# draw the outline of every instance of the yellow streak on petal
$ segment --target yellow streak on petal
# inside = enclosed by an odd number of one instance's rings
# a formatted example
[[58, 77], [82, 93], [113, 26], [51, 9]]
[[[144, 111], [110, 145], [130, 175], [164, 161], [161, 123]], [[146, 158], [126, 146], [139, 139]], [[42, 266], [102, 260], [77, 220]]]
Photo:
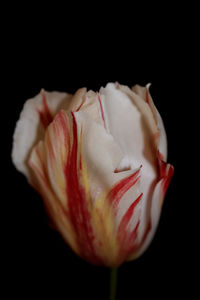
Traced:
[[89, 179], [87, 166], [81, 154], [82, 144], [82, 133], [80, 133], [78, 143], [78, 164], [81, 164], [80, 181], [84, 189], [87, 198], [88, 210], [91, 215], [92, 219], [92, 226], [96, 237], [94, 243], [97, 255], [102, 258], [104, 262], [107, 262], [107, 265], [115, 265], [117, 261], [118, 254], [119, 248], [116, 238], [115, 229], [115, 219], [113, 214], [113, 210], [107, 198], [108, 193], [104, 192], [99, 198], [95, 200], [94, 204], [91, 198]]
[[108, 202], [107, 197], [107, 193], [105, 193], [99, 197], [96, 201], [93, 208], [93, 222], [95, 227], [96, 233], [100, 241], [101, 247], [101, 255], [108, 265], [115, 265], [115, 261], [117, 261], [117, 258], [119, 249], [118, 244], [116, 239], [115, 228], [115, 219], [113, 214], [113, 210], [109, 203]]

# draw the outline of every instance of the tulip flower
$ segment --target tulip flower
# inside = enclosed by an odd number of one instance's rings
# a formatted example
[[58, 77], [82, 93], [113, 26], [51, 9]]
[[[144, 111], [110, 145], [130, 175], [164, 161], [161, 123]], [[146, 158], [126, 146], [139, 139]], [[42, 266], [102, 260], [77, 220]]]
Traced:
[[164, 197], [173, 173], [173, 167], [166, 162], [167, 156], [167, 142], [165, 130], [161, 117], [154, 104], [149, 91], [149, 85], [143, 87], [136, 85], [132, 89], [117, 83], [109, 83], [105, 88], [101, 88], [99, 92], [88, 91], [84, 88], [80, 89], [73, 95], [63, 93], [42, 91], [34, 98], [26, 102], [17, 123], [14, 135], [12, 158], [16, 168], [26, 176], [29, 182], [42, 196], [46, 210], [55, 227], [75, 253], [87, 261], [97, 265], [116, 267], [127, 261], [137, 258], [147, 249], [155, 233], [161, 212]]

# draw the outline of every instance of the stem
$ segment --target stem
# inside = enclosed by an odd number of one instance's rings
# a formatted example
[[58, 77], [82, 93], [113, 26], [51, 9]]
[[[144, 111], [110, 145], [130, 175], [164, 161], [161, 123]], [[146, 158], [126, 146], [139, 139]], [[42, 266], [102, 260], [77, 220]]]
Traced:
[[115, 300], [116, 295], [117, 279], [117, 270], [119, 269], [115, 268], [113, 268], [111, 269], [110, 278], [110, 300]]

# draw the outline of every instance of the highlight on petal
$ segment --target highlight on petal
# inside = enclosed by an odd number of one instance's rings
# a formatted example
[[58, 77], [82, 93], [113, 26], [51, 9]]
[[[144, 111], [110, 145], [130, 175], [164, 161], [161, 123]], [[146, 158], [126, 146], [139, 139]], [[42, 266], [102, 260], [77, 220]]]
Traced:
[[35, 144], [36, 145], [38, 141], [43, 139], [45, 131], [48, 125], [52, 122], [53, 118], [58, 111], [62, 108], [67, 110], [71, 97], [72, 96], [66, 93], [52, 92], [47, 92], [42, 89], [38, 95], [31, 99], [27, 100], [20, 115], [20, 117], [16, 125], [13, 140], [12, 158], [13, 162], [17, 169], [25, 175], [31, 183], [31, 174], [28, 167], [27, 162], [30, 152]]

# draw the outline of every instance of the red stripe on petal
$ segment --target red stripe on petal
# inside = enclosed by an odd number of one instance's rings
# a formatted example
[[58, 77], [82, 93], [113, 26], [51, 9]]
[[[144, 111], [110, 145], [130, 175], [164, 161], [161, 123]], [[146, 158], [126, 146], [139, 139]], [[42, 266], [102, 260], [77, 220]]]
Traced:
[[161, 154], [158, 150], [157, 159], [158, 157], [158, 162], [160, 174], [160, 178], [162, 178], [166, 176], [166, 168], [167, 164], [164, 160], [164, 158], [162, 154], [162, 152]]
[[81, 104], [79, 106], [76, 110], [76, 112], [78, 112], [85, 102], [86, 99], [86, 95], [85, 95], [82, 100]]
[[102, 103], [102, 101], [99, 94], [98, 97], [98, 98], [100, 106], [101, 114], [104, 126], [105, 130], [106, 128], [106, 126], [104, 113]]
[[149, 93], [147, 87], [146, 89], [146, 95], [145, 100], [149, 105]]
[[[66, 116], [66, 114], [62, 109], [57, 115], [55, 118], [56, 119], [58, 119], [58, 123], [54, 129], [55, 130], [55, 134], [60, 138], [62, 133], [62, 137], [64, 140], [64, 146], [68, 148], [70, 144], [70, 137], [69, 130], [70, 132], [68, 120]], [[59, 143], [59, 138], [58, 141]]]
[[93, 244], [94, 238], [95, 238], [91, 221], [91, 216], [88, 207], [88, 201], [86, 193], [84, 187], [81, 186], [79, 179], [80, 174], [79, 173], [80, 170], [77, 170], [78, 166], [78, 149], [77, 130], [77, 126], [75, 117], [73, 112], [71, 112], [72, 116], [73, 126], [73, 142], [72, 147], [65, 170], [66, 182], [66, 190], [68, 202], [69, 213], [70, 219], [76, 233], [78, 242], [82, 257], [96, 264], [101, 264], [100, 259], [96, 256]]
[[139, 219], [136, 225], [132, 231], [130, 231], [128, 227], [130, 223], [132, 216], [133, 218], [134, 211], [136, 207], [140, 201], [143, 194], [140, 194], [140, 195], [131, 205], [123, 217], [120, 223], [117, 234], [117, 238], [119, 242], [120, 247], [119, 252], [119, 261], [123, 262], [136, 248], [137, 246], [136, 241], [138, 234], [138, 230], [140, 223]]
[[139, 179], [140, 177], [138, 176], [140, 172], [141, 166], [136, 172], [125, 178], [119, 181], [110, 191], [107, 197], [108, 197], [109, 201], [113, 204], [114, 208], [116, 209], [118, 205], [120, 200], [129, 189], [134, 186]]
[[139, 197], [132, 203], [124, 215], [120, 223], [118, 230], [118, 237], [121, 238], [121, 237], [124, 238], [124, 237], [127, 233], [128, 228], [127, 228], [132, 216], [133, 216], [134, 212], [135, 209], [137, 205], [140, 201], [143, 194], [142, 192]]
[[[137, 253], [144, 243], [148, 235], [152, 228], [151, 220], [148, 221], [150, 222], [148, 222], [142, 238], [140, 242], [138, 243], [134, 243], [133, 247], [131, 248], [130, 249], [129, 253], [126, 255], [128, 256], [134, 253], [134, 252]], [[136, 227], [132, 233], [133, 238], [134, 236], [134, 241], [136, 241], [137, 236], [137, 232], [139, 225], [139, 221]]]
[[130, 237], [130, 241], [132, 241], [132, 245], [130, 245], [129, 249], [129, 253], [132, 252], [135, 247], [135, 242], [137, 237], [139, 225], [140, 225], [140, 221], [138, 221], [135, 227], [130, 234], [129, 239]]
[[162, 186], [163, 186], [163, 190], [164, 196], [166, 192], [171, 180], [174, 173], [174, 169], [173, 166], [164, 161], [163, 156], [158, 150], [158, 163], [160, 174], [160, 179], [163, 179]]
[[47, 104], [46, 95], [45, 97], [45, 92], [46, 91], [42, 90], [42, 108], [41, 110], [37, 108], [36, 109], [39, 115], [40, 120], [44, 128], [46, 129], [51, 122], [53, 121], [53, 117], [51, 113]]
[[165, 179], [164, 179], [163, 184], [163, 188], [164, 196], [166, 192], [171, 181], [172, 177], [174, 173], [174, 169], [173, 166], [169, 165], [168, 165], [169, 167], [168, 172]]
[[[82, 163], [82, 159], [80, 154], [79, 165], [79, 170], [82, 171], [82, 166], [83, 168]], [[81, 126], [80, 139], [80, 144], [82, 139], [83, 133], [83, 126]]]

